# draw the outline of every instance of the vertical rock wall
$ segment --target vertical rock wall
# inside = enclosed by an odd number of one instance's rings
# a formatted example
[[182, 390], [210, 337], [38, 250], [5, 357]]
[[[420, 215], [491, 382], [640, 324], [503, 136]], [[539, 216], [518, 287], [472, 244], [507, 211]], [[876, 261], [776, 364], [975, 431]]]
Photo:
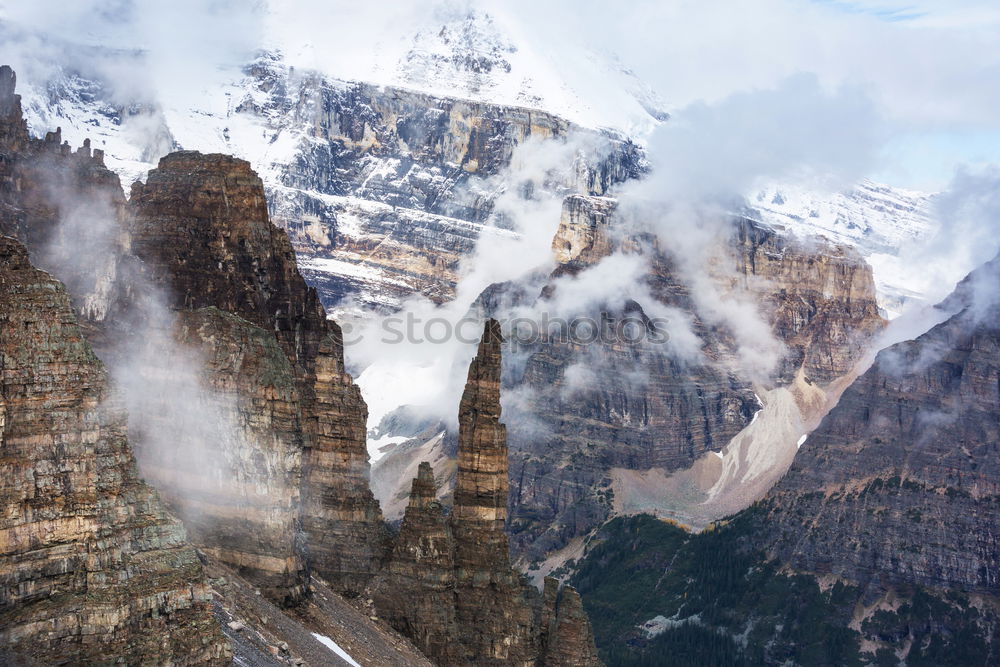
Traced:
[[[344, 370], [339, 327], [327, 320], [314, 291], [301, 278], [286, 234], [269, 223], [262, 183], [244, 161], [189, 152], [167, 156], [126, 203], [116, 176], [105, 168], [99, 151], [69, 149], [56, 130], [40, 140], [29, 138], [9, 67], [0, 76], [0, 231], [20, 238], [39, 262], [65, 281], [88, 340], [129, 387], [136, 451], [145, 474], [190, 527], [191, 538], [282, 602], [293, 603], [304, 593], [309, 565], [343, 593], [357, 594], [378, 567], [386, 545], [380, 510], [369, 489], [365, 433], [366, 411], [360, 393]], [[176, 393], [198, 410], [177, 409]]]
[[1000, 457], [1000, 308], [993, 294], [1000, 275], [1000, 258], [974, 271], [942, 306], [956, 314], [918, 338], [883, 350], [871, 368], [846, 391], [837, 405], [802, 446], [789, 471], [765, 499], [769, 530], [768, 549], [793, 568], [823, 575], [829, 574], [867, 586], [916, 585], [995, 594], [1000, 588]]
[[31, 266], [24, 246], [9, 237], [0, 237], [0, 449], [3, 459], [0, 496], [0, 662], [17, 664], [96, 663], [113, 656], [128, 663], [218, 664], [229, 651], [211, 611], [210, 593], [194, 549], [187, 545], [182, 525], [166, 513], [153, 491], [140, 480], [126, 434], [125, 416], [115, 397], [109, 393], [106, 373], [76, 324], [65, 289], [47, 274]]
[[[580, 275], [614, 254], [643, 254], [650, 266], [640, 279], [654, 302], [642, 304], [622, 298], [573, 315], [607, 319], [608, 330], [627, 319], [646, 321], [665, 308], [674, 308], [666, 328], [688, 329], [697, 336], [698, 358], [680, 360], [672, 345], [611, 339], [580, 345], [549, 335], [518, 348], [527, 361], [518, 360], [504, 380], [529, 400], [511, 404], [518, 411], [511, 420], [512, 485], [511, 538], [517, 553], [536, 563], [596, 528], [621, 507], [613, 487], [617, 470], [661, 473], [687, 469], [711, 452], [719, 453], [761, 408], [750, 374], [742, 365], [740, 342], [746, 333], [699, 311], [699, 302], [671, 240], [632, 227], [611, 197], [567, 196], [552, 247], [558, 266], [545, 288], [523, 297], [501, 286], [482, 298], [487, 312], [502, 310], [505, 298], [544, 313], [559, 307], [559, 279]], [[771, 335], [778, 363], [769, 376], [753, 378], [760, 389], [789, 385], [800, 372], [806, 384], [822, 388], [850, 374], [874, 334], [885, 324], [878, 312], [871, 268], [854, 252], [825, 243], [808, 246], [746, 219], [735, 219], [719, 233], [699, 280], [748, 312], [756, 311], [767, 328], [755, 334], [755, 341]], [[653, 487], [648, 496], [663, 492]]]
[[[367, 412], [359, 391], [344, 369], [340, 329], [327, 319], [313, 289], [309, 288], [299, 274], [287, 235], [269, 222], [262, 184], [247, 162], [226, 156], [181, 152], [163, 158], [144, 184], [135, 184], [130, 205], [133, 212], [132, 249], [145, 266], [152, 283], [162, 287], [174, 309], [214, 308], [234, 314], [256, 327], [272, 332], [289, 363], [297, 393], [298, 442], [288, 443], [287, 457], [291, 465], [302, 465], [300, 522], [307, 539], [309, 564], [339, 591], [357, 595], [377, 568], [384, 552], [384, 530], [380, 510], [369, 488], [365, 428]], [[284, 540], [290, 549], [296, 540], [290, 531]], [[256, 390], [251, 383], [238, 389], [251, 394]], [[296, 447], [301, 453], [301, 462], [294, 461]]]

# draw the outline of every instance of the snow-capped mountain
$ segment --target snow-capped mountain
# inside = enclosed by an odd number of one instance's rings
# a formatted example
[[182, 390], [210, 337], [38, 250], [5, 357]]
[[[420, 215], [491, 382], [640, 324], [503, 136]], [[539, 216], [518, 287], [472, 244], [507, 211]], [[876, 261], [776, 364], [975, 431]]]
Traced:
[[931, 238], [938, 228], [932, 214], [934, 195], [885, 185], [866, 180], [854, 188], [834, 194], [819, 194], [797, 187], [773, 184], [748, 197], [748, 204], [752, 209], [751, 216], [773, 227], [786, 230], [803, 238], [820, 236], [840, 244], [855, 247], [872, 265], [881, 307], [890, 318], [898, 314], [909, 300], [920, 299], [931, 287], [925, 284], [919, 268], [908, 263], [901, 256], [909, 247]]
[[925, 193], [897, 188], [865, 180], [854, 188], [844, 192], [824, 196], [798, 188], [779, 185], [772, 185], [761, 190], [751, 198], [750, 205], [759, 212], [761, 221], [774, 225], [782, 225], [800, 235], [819, 235], [838, 243], [857, 247], [867, 254], [890, 252], [929, 234], [934, 228], [929, 209], [932, 196]]
[[[396, 21], [380, 22], [378, 31], [363, 35], [372, 44], [350, 61], [326, 58], [322, 40], [294, 18], [300, 14], [289, 3], [273, 0], [264, 14], [267, 53], [254, 63], [210, 76], [213, 85], [183, 96], [128, 100], [86, 68], [95, 50], [90, 46], [69, 62], [50, 63], [51, 78], [44, 85], [35, 80], [23, 84], [25, 114], [32, 129], [62, 126], [64, 138], [77, 146], [88, 136], [126, 185], [144, 174], [162, 154], [178, 148], [231, 153], [249, 160], [271, 193], [277, 218], [310, 217], [318, 221], [302, 225], [299, 252], [331, 245], [330, 221], [339, 221], [337, 233], [358, 239], [354, 252], [332, 258], [305, 252], [306, 267], [320, 282], [328, 274], [358, 286], [369, 285], [367, 301], [389, 306], [409, 292], [440, 293], [442, 288], [413, 277], [411, 264], [387, 277], [364, 249], [385, 240], [385, 231], [351, 223], [379, 217], [378, 205], [403, 206], [403, 215], [420, 227], [474, 226], [458, 234], [467, 239], [459, 253], [472, 251], [498, 184], [466, 188], [442, 165], [430, 168], [411, 152], [405, 157], [368, 154], [365, 167], [349, 185], [316, 185], [291, 171], [314, 168], [323, 141], [321, 106], [332, 96], [352, 97], [352, 79], [367, 81], [371, 92], [382, 86], [428, 94], [428, 98], [459, 99], [502, 108], [538, 109], [585, 128], [607, 128], [638, 143], [668, 115], [655, 93], [612, 56], [570, 45], [556, 35], [540, 40], [514, 12], [479, 12], [447, 3]], [[929, 195], [865, 181], [850, 191], [831, 195], [775, 184], [747, 197], [759, 220], [802, 236], [817, 235], [857, 247], [874, 266], [883, 308], [891, 316], [922, 291], [920, 277], [898, 259], [900, 249], [933, 233]], [[382, 139], [364, 119], [355, 146]], [[119, 50], [115, 58], [142, 68], [142, 51]], [[401, 188], [419, 194], [406, 202], [384, 196], [386, 191]], [[191, 85], [204, 85], [206, 80], [196, 77]], [[428, 196], [438, 204], [427, 211]]]
[[350, 60], [326, 51], [321, 35], [313, 36], [295, 18], [301, 13], [288, 3], [271, 1], [267, 17], [268, 49], [284, 52], [290, 65], [311, 68], [335, 77], [508, 106], [518, 106], [544, 110], [584, 127], [613, 129], [635, 137], [643, 137], [668, 116], [665, 105], [652, 90], [613, 55], [582, 46], [559, 29], [537, 34], [537, 26], [519, 12], [497, 6], [487, 12], [450, 2], [422, 4], [419, 11], [400, 10], [405, 17], [392, 22], [381, 15], [375, 27], [361, 17], [353, 17], [365, 38], [364, 53], [353, 53]]

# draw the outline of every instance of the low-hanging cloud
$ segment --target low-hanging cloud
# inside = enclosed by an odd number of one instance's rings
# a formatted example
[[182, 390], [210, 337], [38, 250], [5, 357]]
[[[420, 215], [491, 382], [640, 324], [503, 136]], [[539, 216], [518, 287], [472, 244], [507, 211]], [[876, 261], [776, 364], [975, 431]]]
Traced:
[[[575, 134], [562, 139], [528, 139], [515, 147], [509, 166], [496, 176], [475, 180], [475, 189], [494, 193], [493, 213], [472, 254], [460, 262], [455, 298], [442, 305], [420, 295], [405, 300], [397, 313], [355, 312], [353, 338], [357, 341], [344, 347], [349, 368], [361, 372], [357, 380], [369, 404], [370, 426], [375, 426], [391, 409], [404, 404], [413, 404], [426, 415], [453, 424], [468, 368], [480, 332], [464, 321], [485, 289], [491, 285], [547, 275], [553, 264], [551, 244], [560, 219], [563, 195], [572, 190], [583, 159], [599, 157], [611, 147], [601, 138]], [[386, 331], [405, 330], [414, 322], [415, 338], [386, 336]], [[433, 343], [425, 333], [436, 333], [425, 328], [431, 321], [443, 339]], [[341, 304], [341, 311], [352, 311], [350, 302]], [[445, 329], [454, 333], [461, 325], [460, 335], [444, 335]]]
[[731, 258], [726, 256], [734, 211], [742, 208], [742, 195], [767, 181], [793, 182], [832, 190], [857, 181], [875, 164], [878, 147], [884, 137], [883, 122], [868, 96], [859, 89], [824, 90], [815, 77], [797, 74], [773, 89], [735, 94], [715, 104], [697, 103], [676, 113], [672, 121], [659, 127], [649, 141], [650, 176], [624, 186], [619, 194], [624, 219], [637, 230], [651, 230], [675, 262], [680, 278], [688, 285], [698, 315], [709, 325], [722, 325], [734, 335], [738, 370], [751, 379], [765, 382], [787, 352], [772, 331], [753, 294], [738, 287], [746, 278], [737, 274]]
[[[199, 350], [178, 342], [179, 321], [167, 295], [154, 285], [128, 258], [128, 231], [122, 209], [124, 200], [107, 189], [80, 187], [70, 173], [42, 157], [45, 196], [56, 208], [59, 216], [33, 254], [33, 261], [65, 283], [80, 316], [101, 328], [101, 334], [94, 343], [110, 374], [114, 407], [124, 406], [128, 416], [128, 435], [141, 471], [170, 500], [194, 494], [214, 494], [239, 484], [240, 463], [232, 458], [253, 448], [246, 431], [237, 424], [240, 414], [236, 396], [214, 390], [208, 379], [206, 362]], [[188, 519], [189, 504], [174, 507]]]
[[[922, 271], [934, 276], [933, 282], [940, 291], [929, 296], [932, 302], [944, 297], [954, 287], [955, 283], [975, 268], [994, 258], [1000, 250], [1000, 167], [991, 165], [980, 169], [965, 167], [958, 170], [948, 189], [935, 199], [934, 213], [939, 225], [935, 235], [926, 241], [910, 255], [911, 261], [922, 267]], [[984, 303], [993, 301], [993, 293], [986, 286], [976, 291]]]
[[834, 190], [852, 184], [876, 165], [876, 152], [886, 136], [884, 124], [869, 96], [860, 88], [841, 88], [826, 92], [814, 75], [800, 74], [787, 78], [774, 88], [737, 93], [711, 105], [700, 101], [677, 112], [671, 121], [658, 127], [649, 140], [648, 149], [653, 168], [652, 176], [626, 189], [629, 195], [673, 202], [710, 202], [725, 203], [770, 181], [817, 184]]

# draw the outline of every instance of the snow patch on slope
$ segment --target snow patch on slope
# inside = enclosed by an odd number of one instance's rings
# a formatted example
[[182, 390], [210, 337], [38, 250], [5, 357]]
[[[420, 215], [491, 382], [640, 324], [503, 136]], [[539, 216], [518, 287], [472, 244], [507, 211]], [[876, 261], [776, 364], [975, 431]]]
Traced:
[[313, 637], [323, 644], [339, 657], [353, 667], [361, 667], [348, 653], [329, 637], [316, 633], [312, 633]]

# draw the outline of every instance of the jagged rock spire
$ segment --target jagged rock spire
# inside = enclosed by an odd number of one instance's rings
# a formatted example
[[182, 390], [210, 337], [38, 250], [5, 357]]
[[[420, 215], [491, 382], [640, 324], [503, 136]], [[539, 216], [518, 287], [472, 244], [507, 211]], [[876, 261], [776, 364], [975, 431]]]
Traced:
[[441, 505], [436, 500], [436, 485], [431, 465], [425, 461], [418, 467], [418, 475], [413, 479], [409, 503], [390, 559], [385, 568], [377, 575], [370, 588], [370, 596], [379, 615], [397, 630], [409, 637], [424, 654], [445, 665], [460, 664], [460, 636], [455, 622], [454, 569], [454, 541], [448, 519]]
[[16, 84], [16, 75], [10, 66], [4, 65], [0, 67], [0, 113], [7, 115], [10, 110], [9, 105], [14, 101]]
[[560, 591], [555, 580], [546, 583], [545, 603], [511, 565], [505, 528], [508, 496], [508, 455], [505, 426], [500, 422], [501, 336], [499, 322], [488, 319], [476, 356], [471, 363], [459, 413], [459, 467], [452, 515], [447, 518], [436, 498], [436, 487], [430, 463], [421, 463], [411, 489], [409, 503], [390, 561], [369, 588], [377, 612], [439, 665], [598, 665], [591, 629], [577, 593], [567, 586]]
[[507, 513], [508, 485], [508, 456], [505, 426], [500, 422], [501, 410], [500, 400], [501, 348], [503, 341], [499, 322], [490, 318], [486, 323], [478, 351], [469, 368], [467, 383], [460, 403], [458, 469], [453, 512], [454, 522], [479, 523], [481, 528], [503, 531]]
[[589, 667], [602, 664], [598, 656], [589, 619], [584, 609], [579, 593], [571, 585], [565, 585], [560, 589], [558, 580], [546, 576], [544, 584], [542, 619], [542, 664], [551, 666], [580, 667]]
[[432, 468], [429, 462], [424, 461], [419, 464], [418, 469], [418, 476], [413, 479], [409, 504], [409, 508], [418, 509], [425, 509], [430, 503], [435, 501], [436, 495], [436, 484]]
[[[22, 114], [21, 99], [20, 95], [15, 94], [16, 84], [16, 75], [9, 65], [2, 65], [0, 69], [0, 142], [5, 152], [21, 149], [28, 140], [27, 126]], [[0, 166], [0, 177], [3, 177], [6, 167]]]

